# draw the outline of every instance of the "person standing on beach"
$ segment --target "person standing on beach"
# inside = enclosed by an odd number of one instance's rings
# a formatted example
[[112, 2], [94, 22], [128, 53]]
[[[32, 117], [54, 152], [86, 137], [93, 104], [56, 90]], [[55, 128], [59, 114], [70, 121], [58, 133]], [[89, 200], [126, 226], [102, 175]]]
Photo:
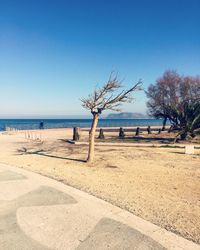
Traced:
[[39, 129], [44, 129], [44, 123], [45, 122], [41, 121], [39, 127]]

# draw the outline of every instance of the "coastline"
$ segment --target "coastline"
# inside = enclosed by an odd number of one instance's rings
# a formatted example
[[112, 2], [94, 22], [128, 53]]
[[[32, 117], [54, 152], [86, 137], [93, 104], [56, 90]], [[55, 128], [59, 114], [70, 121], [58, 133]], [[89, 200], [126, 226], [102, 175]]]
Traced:
[[[53, 128], [68, 128], [75, 127], [86, 128], [90, 127], [92, 120], [93, 119], [39, 119], [0, 119], [0, 131], [5, 130], [6, 127], [15, 129], [20, 130], [28, 130], [39, 129], [40, 122], [42, 121], [44, 124], [44, 128], [48, 129]], [[140, 126], [138, 127], [145, 126], [162, 126], [162, 120], [154, 119], [99, 119], [98, 125], [99, 129], [101, 127], [135, 127]]]
[[[72, 130], [75, 127], [63, 127], [61, 128], [55, 128], [33, 129], [17, 129], [11, 128], [11, 130], [0, 130], [0, 133], [9, 132], [25, 132], [32, 131], [30, 132], [54, 131]], [[103, 126], [101, 127], [97, 127], [96, 131], [99, 131], [101, 128], [107, 131], [113, 132], [117, 132], [121, 128], [120, 126], [112, 127], [114, 126], [107, 127], [109, 126], [103, 127]], [[133, 131], [137, 129], [138, 127], [143, 130], [141, 131], [146, 131], [146, 130], [148, 126], [144, 125], [142, 126], [127, 126], [122, 127], [126, 131], [133, 130]], [[157, 130], [162, 128], [162, 125], [158, 126], [150, 126], [152, 130]], [[83, 131], [89, 131], [90, 129], [90, 127], [81, 127], [79, 128]], [[166, 125], [166, 130], [170, 128], [169, 124], [167, 127]]]

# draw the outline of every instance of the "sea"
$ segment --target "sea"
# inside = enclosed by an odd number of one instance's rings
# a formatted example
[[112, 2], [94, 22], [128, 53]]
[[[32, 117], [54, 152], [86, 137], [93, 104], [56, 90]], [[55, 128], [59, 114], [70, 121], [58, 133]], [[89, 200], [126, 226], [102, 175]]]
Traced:
[[[92, 119], [0, 119], [0, 131], [4, 131], [6, 127], [7, 127], [19, 130], [26, 130], [39, 129], [40, 122], [43, 122], [44, 126], [45, 129], [56, 128], [68, 128], [75, 127], [86, 128], [91, 126]], [[162, 124], [162, 120], [158, 119], [99, 119], [98, 126], [99, 127], [121, 127], [140, 126], [161, 126]]]

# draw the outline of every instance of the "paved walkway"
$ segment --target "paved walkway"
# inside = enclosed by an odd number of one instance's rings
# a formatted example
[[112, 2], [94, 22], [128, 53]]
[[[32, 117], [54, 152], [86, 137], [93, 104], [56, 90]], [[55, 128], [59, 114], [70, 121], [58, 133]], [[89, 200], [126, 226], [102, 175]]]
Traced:
[[82, 250], [111, 250], [130, 250], [134, 249], [145, 250], [149, 249], [156, 250], [172, 249], [189, 250], [199, 250], [200, 246], [195, 244], [167, 231], [128, 212], [76, 189], [40, 175], [7, 165], [0, 164], [0, 249], [5, 250], [35, 250], [58, 249], [69, 250], [73, 249]]

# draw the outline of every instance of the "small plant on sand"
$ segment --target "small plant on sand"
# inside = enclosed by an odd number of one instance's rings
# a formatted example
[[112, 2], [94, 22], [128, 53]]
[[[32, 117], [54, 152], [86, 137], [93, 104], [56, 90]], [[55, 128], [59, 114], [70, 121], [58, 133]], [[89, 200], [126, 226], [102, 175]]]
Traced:
[[179, 109], [175, 107], [171, 108], [177, 118], [177, 119], [179, 122], [180, 131], [176, 137], [175, 140], [175, 142], [180, 135], [180, 137], [183, 141], [184, 140], [188, 138], [194, 138], [196, 135], [196, 130], [197, 132], [200, 128], [200, 100], [196, 100], [194, 101], [185, 101]]
[[111, 74], [108, 80], [102, 87], [98, 88], [95, 89], [93, 93], [88, 96], [87, 98], [83, 98], [81, 99], [83, 107], [90, 111], [93, 117], [93, 119], [90, 131], [89, 140], [89, 148], [87, 162], [92, 162], [94, 158], [94, 153], [95, 133], [99, 118], [99, 117], [105, 109], [106, 110], [120, 111], [120, 108], [121, 104], [125, 103], [129, 103], [133, 101], [132, 93], [136, 91], [141, 89], [142, 84], [140, 80], [130, 88], [126, 90], [122, 89], [122, 82], [118, 80], [118, 79], [117, 75], [113, 76], [113, 74]]

